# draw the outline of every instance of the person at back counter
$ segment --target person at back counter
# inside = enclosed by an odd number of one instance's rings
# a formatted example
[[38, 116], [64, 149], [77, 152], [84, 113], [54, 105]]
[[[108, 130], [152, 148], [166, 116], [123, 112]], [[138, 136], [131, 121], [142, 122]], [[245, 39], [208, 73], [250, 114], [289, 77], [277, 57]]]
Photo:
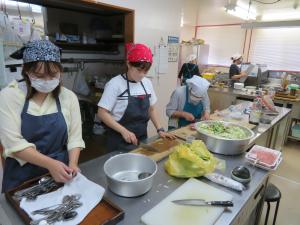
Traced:
[[192, 78], [194, 74], [200, 76], [200, 73], [199, 68], [197, 64], [197, 56], [194, 54], [192, 54], [188, 56], [186, 60], [186, 63], [183, 64], [180, 71], [178, 75], [178, 84], [182, 85], [186, 85], [186, 80]]
[[113, 78], [106, 84], [103, 95], [98, 104], [99, 108], [97, 114], [101, 121], [106, 125], [107, 141], [107, 150], [110, 151], [128, 151], [138, 147], [139, 142], [147, 138], [147, 125], [150, 118], [157, 130], [158, 135], [163, 138], [176, 138], [172, 134], [166, 133], [159, 121], [159, 119], [155, 105], [157, 98], [150, 80], [145, 77], [152, 64], [152, 53], [150, 48], [142, 44], [126, 44], [127, 56], [127, 73], [119, 75]]
[[22, 80], [15, 80], [0, 92], [0, 136], [1, 142], [4, 148], [4, 154], [5, 161], [2, 188], [2, 192], [6, 192], [27, 180], [40, 176], [49, 172], [55, 181], [64, 183], [70, 181], [75, 174], [79, 171], [78, 162], [80, 152], [85, 146], [82, 136], [81, 116], [78, 99], [74, 93], [61, 85], [61, 78], [63, 70], [60, 60], [60, 49], [48, 40], [37, 40], [27, 44], [21, 49], [11, 56], [16, 59], [23, 59]]
[[240, 67], [238, 66], [241, 65], [243, 59], [241, 54], [237, 53], [238, 54], [235, 54], [231, 57], [232, 63], [229, 70], [229, 77], [231, 80], [232, 85], [236, 82], [238, 82], [246, 78], [247, 76], [248, 75], [244, 72], [242, 72]]
[[186, 80], [187, 85], [185, 86], [178, 87], [172, 94], [170, 101], [166, 107], [166, 113], [169, 118], [169, 130], [182, 127], [182, 126], [186, 126], [200, 119], [205, 120], [209, 120], [210, 110], [210, 102], [209, 97], [207, 91], [209, 87], [210, 83], [205, 79], [196, 75], [191, 78]]

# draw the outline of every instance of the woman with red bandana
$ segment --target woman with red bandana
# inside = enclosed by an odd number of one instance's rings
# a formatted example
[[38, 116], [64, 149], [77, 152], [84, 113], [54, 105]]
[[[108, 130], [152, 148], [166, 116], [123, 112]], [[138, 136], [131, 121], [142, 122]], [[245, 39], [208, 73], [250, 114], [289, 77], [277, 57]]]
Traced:
[[98, 104], [98, 117], [103, 121], [107, 128], [107, 147], [109, 151], [113, 151], [118, 150], [122, 151], [126, 150], [128, 151], [134, 149], [139, 142], [147, 138], [147, 125], [150, 118], [161, 138], [175, 138], [172, 134], [166, 133], [161, 125], [155, 108], [155, 104], [157, 100], [151, 81], [145, 77], [152, 64], [152, 53], [150, 48], [142, 44], [126, 44], [127, 56], [127, 73], [119, 75], [113, 78], [106, 84], [104, 92], [101, 99]]

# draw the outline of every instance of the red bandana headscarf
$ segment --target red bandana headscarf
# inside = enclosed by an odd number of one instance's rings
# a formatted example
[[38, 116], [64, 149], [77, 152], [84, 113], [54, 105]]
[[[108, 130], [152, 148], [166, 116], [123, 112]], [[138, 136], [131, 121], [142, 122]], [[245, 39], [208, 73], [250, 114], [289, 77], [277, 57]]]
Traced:
[[128, 43], [130, 44], [126, 44], [127, 58], [128, 61], [131, 62], [148, 62], [152, 63], [153, 59], [152, 58], [152, 53], [150, 48], [143, 44], [138, 44]]

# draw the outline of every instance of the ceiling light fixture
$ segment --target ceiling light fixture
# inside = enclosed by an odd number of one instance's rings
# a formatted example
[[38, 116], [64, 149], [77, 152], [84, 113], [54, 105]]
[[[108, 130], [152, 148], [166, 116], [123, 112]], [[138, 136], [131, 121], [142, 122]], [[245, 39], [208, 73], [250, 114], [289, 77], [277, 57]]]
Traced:
[[300, 19], [300, 10], [295, 10], [293, 11], [283, 11], [275, 13], [264, 13], [261, 20], [264, 21], [278, 21], [291, 20], [295, 20]]
[[252, 7], [251, 8], [251, 4], [249, 5], [243, 4], [242, 2], [238, 1], [235, 5], [231, 4], [231, 3], [225, 6], [225, 11], [231, 15], [241, 18], [244, 20], [255, 20], [257, 16], [257, 14], [256, 10]]

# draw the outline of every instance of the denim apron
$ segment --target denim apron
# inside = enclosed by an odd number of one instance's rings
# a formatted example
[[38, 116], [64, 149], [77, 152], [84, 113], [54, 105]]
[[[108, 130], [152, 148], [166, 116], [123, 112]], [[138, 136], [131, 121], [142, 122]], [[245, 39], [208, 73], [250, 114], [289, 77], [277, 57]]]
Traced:
[[[36, 148], [39, 152], [52, 158], [68, 164], [69, 158], [68, 159], [67, 142], [68, 138], [67, 127], [61, 108], [60, 102], [58, 98], [56, 98], [56, 104], [58, 112], [39, 116], [30, 115], [27, 112], [29, 104], [29, 100], [26, 100], [21, 114], [21, 135], [30, 143], [35, 144]], [[2, 191], [5, 192], [19, 185], [25, 181], [44, 174], [48, 172], [47, 169], [28, 163], [22, 166], [18, 162], [15, 158], [7, 157], [5, 162], [2, 187]]]
[[[118, 97], [122, 97], [127, 91], [128, 95], [128, 104], [123, 116], [118, 122], [128, 130], [134, 133], [139, 141], [147, 138], [147, 126], [149, 119], [150, 95], [151, 94], [147, 94], [146, 90], [142, 82], [140, 82], [145, 92], [145, 95], [139, 96], [131, 96], [129, 85], [129, 81], [126, 75], [127, 86], [127, 90]], [[108, 151], [129, 151], [137, 147], [137, 146], [127, 142], [123, 139], [122, 135], [111, 128], [107, 127], [107, 147]]]
[[[191, 113], [195, 118], [201, 118], [201, 117], [203, 113], [203, 106], [202, 101], [195, 105], [189, 102], [189, 91], [187, 85], [186, 87], [186, 99], [185, 104], [183, 110], [185, 112]], [[185, 118], [180, 118], [178, 122], [178, 128], [181, 127], [186, 126], [194, 122], [187, 121]]]

